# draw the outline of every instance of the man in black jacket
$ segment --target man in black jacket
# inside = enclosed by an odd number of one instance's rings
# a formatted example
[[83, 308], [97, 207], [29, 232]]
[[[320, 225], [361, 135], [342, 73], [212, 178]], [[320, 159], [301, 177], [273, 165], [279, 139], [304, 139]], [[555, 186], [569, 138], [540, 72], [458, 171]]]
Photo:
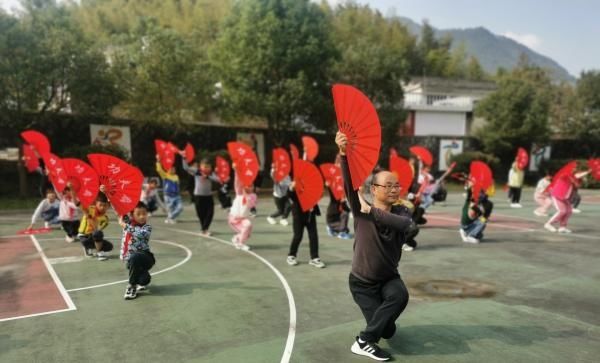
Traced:
[[352, 295], [364, 315], [367, 325], [356, 339], [350, 350], [356, 354], [366, 356], [379, 361], [388, 361], [392, 356], [378, 347], [377, 343], [381, 338], [388, 339], [394, 335], [396, 330], [395, 322], [408, 303], [408, 292], [398, 272], [398, 266], [407, 230], [414, 224], [410, 217], [398, 215], [393, 205], [398, 200], [400, 187], [396, 176], [388, 171], [382, 171], [376, 174], [370, 187], [374, 203], [370, 207], [352, 187], [351, 177], [346, 156], [347, 137], [343, 133], [337, 132], [336, 141], [342, 156], [342, 171], [347, 199], [354, 216], [355, 236], [352, 270], [349, 277], [349, 284]]

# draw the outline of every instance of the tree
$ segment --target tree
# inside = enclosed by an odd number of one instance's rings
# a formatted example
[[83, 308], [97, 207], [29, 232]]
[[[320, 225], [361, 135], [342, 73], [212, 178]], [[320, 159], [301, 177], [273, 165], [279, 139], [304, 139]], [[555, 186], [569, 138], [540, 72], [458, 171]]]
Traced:
[[333, 56], [333, 47], [329, 38], [330, 30], [324, 14], [318, 5], [306, 0], [250, 0], [236, 3], [231, 14], [227, 19], [210, 54], [211, 64], [222, 87], [220, 96], [223, 114], [227, 119], [244, 116], [266, 119], [271, 130], [282, 130], [307, 124], [324, 127], [324, 120], [323, 115], [329, 102], [330, 91], [326, 76]]
[[380, 13], [365, 6], [350, 3], [337, 7], [334, 12], [332, 20], [333, 28], [333, 39], [338, 49], [340, 56], [334, 63], [332, 75], [334, 82], [346, 83], [357, 87], [365, 93], [377, 108], [382, 126], [383, 144], [390, 147], [397, 135], [399, 127], [406, 120], [406, 115], [402, 108], [403, 92], [401, 82], [408, 80], [410, 72], [418, 58], [415, 37], [411, 35], [402, 23], [396, 19], [386, 19]]
[[549, 118], [550, 96], [551, 85], [549, 76], [540, 68], [529, 65], [523, 65], [498, 79], [498, 89], [480, 102], [476, 108], [475, 112], [477, 116], [485, 118], [487, 122], [486, 126], [479, 133], [485, 151], [500, 157], [503, 161], [513, 160], [515, 151], [518, 146], [527, 147], [533, 143], [543, 144], [548, 141], [550, 133], [548, 122]]
[[579, 111], [577, 114], [575, 129], [575, 135], [584, 142], [593, 147], [592, 152], [597, 155], [599, 151], [597, 144], [600, 143], [600, 71], [596, 70], [582, 72], [576, 86], [576, 93], [579, 104]]

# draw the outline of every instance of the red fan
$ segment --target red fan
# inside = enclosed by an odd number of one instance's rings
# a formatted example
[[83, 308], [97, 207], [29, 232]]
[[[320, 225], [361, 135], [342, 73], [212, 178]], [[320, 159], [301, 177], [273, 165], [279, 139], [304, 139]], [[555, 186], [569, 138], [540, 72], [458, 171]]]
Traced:
[[323, 192], [323, 180], [318, 168], [313, 163], [299, 159], [293, 161], [295, 189], [301, 207], [304, 212], [308, 211], [316, 205], [322, 196]]
[[251, 187], [257, 175], [259, 167], [258, 158], [250, 146], [240, 142], [229, 142], [227, 145], [230, 156], [236, 165], [236, 170], [242, 183], [246, 187]]
[[375, 108], [366, 96], [354, 87], [347, 85], [337, 84], [333, 86], [333, 96], [338, 126], [339, 130], [347, 136], [348, 140], [346, 151], [347, 158], [352, 181], [353, 190], [357, 190], [372, 171], [378, 161], [381, 143], [381, 129], [379, 119]]
[[517, 152], [516, 163], [517, 161], [517, 166], [520, 170], [524, 170], [527, 166], [529, 161], [529, 156], [527, 152], [524, 148], [520, 147], [519, 147]]
[[47, 153], [42, 155], [48, 174], [50, 180], [57, 192], [62, 193], [62, 192], [66, 186], [68, 177], [66, 173], [61, 159], [57, 156], [51, 153]]
[[89, 154], [88, 158], [92, 166], [99, 175], [100, 184], [104, 185], [106, 193], [113, 207], [119, 215], [124, 215], [131, 211], [139, 201], [143, 180], [143, 175], [139, 169], [114, 156], [105, 154]]
[[167, 145], [168, 150], [173, 153], [177, 153], [179, 149], [178, 148], [176, 145], [170, 142], [168, 142]]
[[573, 160], [563, 166], [553, 177], [551, 183], [548, 187], [547, 190], [548, 190], [552, 189], [559, 179], [563, 177], [563, 176], [572, 175], [575, 170], [576, 170], [577, 166], [577, 161]]
[[305, 159], [312, 162], [317, 157], [319, 150], [319, 146], [317, 142], [313, 137], [309, 136], [303, 136], [302, 139], [303, 146]]
[[433, 161], [433, 157], [430, 151], [426, 148], [422, 146], [413, 146], [409, 148], [410, 152], [417, 156], [425, 165], [430, 166], [432, 165]]
[[88, 164], [81, 160], [72, 158], [66, 158], [62, 160], [68, 179], [71, 184], [73, 189], [77, 194], [79, 200], [84, 208], [86, 208], [93, 203], [98, 193], [100, 183], [99, 180], [98, 175], [94, 169]]
[[40, 156], [44, 154], [50, 153], [51, 149], [50, 143], [45, 135], [37, 131], [32, 130], [28, 130], [21, 133], [21, 137], [37, 151]]
[[322, 174], [330, 189], [333, 195], [336, 200], [341, 200], [344, 194], [344, 189], [342, 176], [340, 167], [332, 163], [325, 163], [320, 165], [320, 169]]
[[188, 164], [192, 163], [195, 157], [195, 152], [194, 148], [192, 144], [188, 142], [185, 147], [183, 151], [185, 156], [185, 159]]
[[284, 148], [274, 148], [273, 151], [273, 157], [272, 155], [273, 160], [274, 172], [273, 177], [274, 181], [278, 183], [282, 180], [287, 176], [288, 176], [291, 170], [291, 163], [289, 155]]
[[492, 172], [488, 165], [481, 161], [473, 161], [470, 165], [470, 179], [473, 183], [473, 199], [476, 200], [479, 198], [480, 191], [488, 189], [493, 183], [493, 179]]
[[292, 160], [299, 159], [300, 157], [299, 151], [297, 147], [293, 144], [290, 144], [290, 152], [292, 156]]
[[218, 177], [223, 184], [228, 182], [230, 178], [231, 170], [229, 163], [227, 160], [220, 156], [216, 156], [216, 166], [215, 171]]
[[175, 146], [169, 142], [169, 143], [159, 139], [155, 139], [155, 146], [156, 152], [159, 156], [161, 165], [164, 170], [167, 171], [171, 169], [175, 161], [175, 152], [173, 148]]
[[401, 186], [400, 195], [404, 197], [406, 196], [410, 188], [412, 181], [414, 177], [414, 171], [408, 161], [397, 154], [396, 149], [390, 149], [389, 170], [393, 173], [395, 173]]
[[23, 160], [28, 172], [34, 172], [40, 165], [38, 156], [36, 154], [35, 150], [32, 145], [27, 144], [23, 144], [22, 148]]
[[592, 159], [588, 160], [588, 166], [591, 171], [591, 175], [597, 180], [600, 180], [600, 158], [595, 158], [597, 159]]

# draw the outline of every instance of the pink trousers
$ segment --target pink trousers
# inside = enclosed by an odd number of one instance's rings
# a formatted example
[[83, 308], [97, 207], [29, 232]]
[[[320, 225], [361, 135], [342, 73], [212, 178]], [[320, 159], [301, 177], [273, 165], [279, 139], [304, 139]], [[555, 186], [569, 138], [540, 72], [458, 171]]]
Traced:
[[251, 234], [252, 228], [252, 224], [249, 218], [240, 218], [229, 216], [228, 221], [229, 225], [236, 234], [235, 236], [238, 243], [245, 244], [249, 238]]
[[563, 200], [552, 197], [553, 203], [557, 211], [551, 218], [548, 222], [550, 224], [559, 223], [559, 227], [566, 227], [569, 219], [572, 213], [572, 206], [568, 200]]

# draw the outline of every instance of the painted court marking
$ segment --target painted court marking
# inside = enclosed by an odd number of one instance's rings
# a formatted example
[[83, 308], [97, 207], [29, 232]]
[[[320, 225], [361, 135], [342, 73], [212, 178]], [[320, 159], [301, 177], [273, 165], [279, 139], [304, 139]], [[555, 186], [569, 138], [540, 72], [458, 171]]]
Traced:
[[[280, 271], [264, 258], [253, 251], [244, 251], [256, 258], [272, 270], [278, 278], [283, 286], [288, 300], [290, 317], [288, 335], [282, 357], [280, 361], [282, 363], [288, 363], [290, 360], [294, 344], [296, 329], [296, 306], [292, 291], [287, 281]], [[230, 246], [234, 246], [231, 242], [211, 236], [205, 236], [200, 233], [170, 228], [169, 229], [173, 231], [214, 240], [215, 241]]]
[[77, 309], [70, 296], [65, 288], [59, 278], [42, 249], [37, 239], [34, 235], [29, 235], [30, 239], [38, 252], [43, 262], [54, 282], [56, 286], [68, 307], [69, 308], [63, 309], [50, 311], [39, 313], [25, 315], [1, 319], [0, 318], [0, 322], [20, 319], [32, 317], [52, 314], [69, 311], [77, 310]]
[[[152, 239], [152, 242], [156, 242], [160, 243], [174, 246], [183, 249], [186, 253], [186, 257], [181, 261], [176, 264], [158, 271], [150, 273], [153, 276], [172, 270], [181, 266], [189, 261], [192, 257], [192, 253], [190, 249], [183, 245], [170, 241], [156, 239]], [[75, 288], [69, 289], [65, 291], [72, 292], [86, 290], [119, 284], [129, 282], [125, 279], [123, 280], [115, 281], [106, 283]], [[57, 260], [57, 263], [74, 262], [80, 261], [86, 258], [81, 257], [73, 256], [71, 257], [66, 257], [54, 259]], [[61, 238], [49, 238], [47, 239], [41, 239], [41, 241], [64, 240]], [[114, 237], [110, 237], [109, 240], [118, 240], [119, 238]]]

